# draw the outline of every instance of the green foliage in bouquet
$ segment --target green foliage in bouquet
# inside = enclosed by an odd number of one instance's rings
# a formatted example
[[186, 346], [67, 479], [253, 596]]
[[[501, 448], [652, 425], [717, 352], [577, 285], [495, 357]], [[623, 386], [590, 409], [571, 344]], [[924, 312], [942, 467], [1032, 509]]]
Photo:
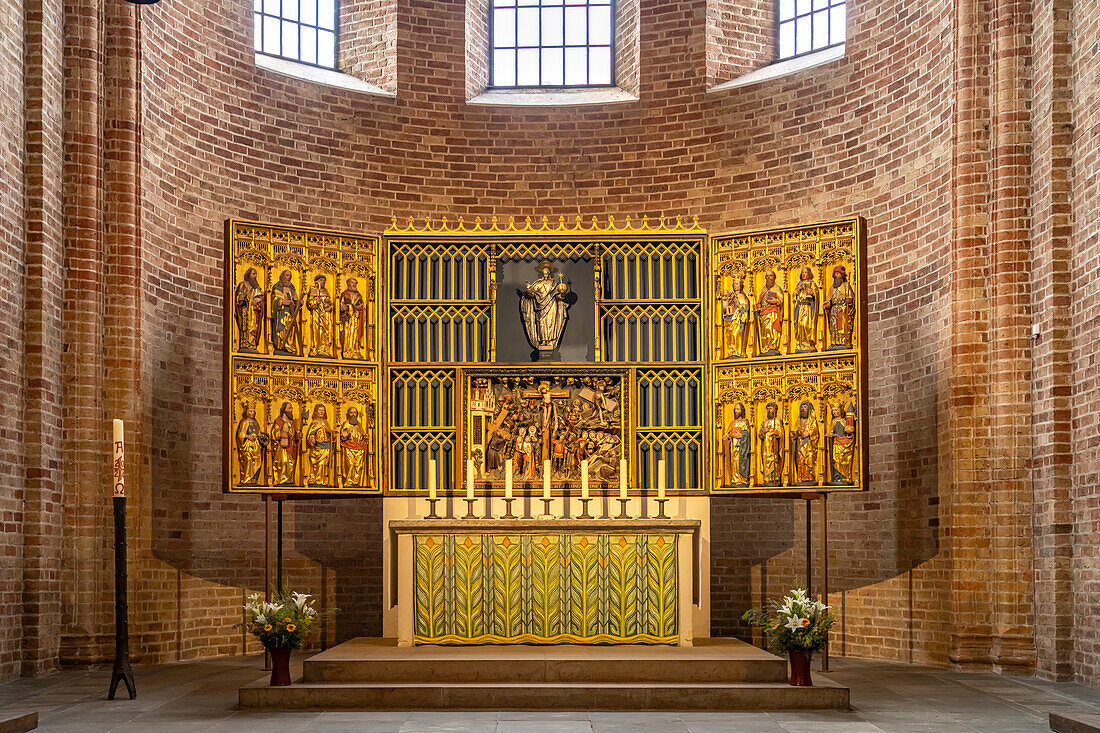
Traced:
[[802, 588], [796, 587], [778, 603], [772, 602], [765, 608], [747, 610], [742, 618], [763, 630], [770, 650], [778, 654], [785, 654], [791, 650], [817, 651], [825, 646], [829, 629], [837, 618], [831, 608], [820, 601], [810, 599]]
[[246, 614], [245, 626], [250, 633], [257, 637], [262, 645], [268, 649], [300, 649], [318, 617], [318, 611], [313, 607], [314, 601], [308, 594], [284, 591], [272, 597], [271, 601], [264, 601], [260, 594], [251, 594], [244, 606]]

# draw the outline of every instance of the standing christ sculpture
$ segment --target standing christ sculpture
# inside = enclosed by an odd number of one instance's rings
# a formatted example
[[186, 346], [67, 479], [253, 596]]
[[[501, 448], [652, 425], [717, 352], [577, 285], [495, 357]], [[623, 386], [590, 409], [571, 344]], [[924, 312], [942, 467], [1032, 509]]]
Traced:
[[567, 318], [568, 305], [564, 299], [568, 291], [568, 285], [562, 281], [560, 273], [556, 282], [553, 278], [554, 266], [548, 261], [543, 261], [536, 267], [541, 277], [533, 282], [526, 283], [526, 288], [521, 297], [520, 307], [528, 340], [539, 353], [539, 360], [548, 360], [557, 349]]

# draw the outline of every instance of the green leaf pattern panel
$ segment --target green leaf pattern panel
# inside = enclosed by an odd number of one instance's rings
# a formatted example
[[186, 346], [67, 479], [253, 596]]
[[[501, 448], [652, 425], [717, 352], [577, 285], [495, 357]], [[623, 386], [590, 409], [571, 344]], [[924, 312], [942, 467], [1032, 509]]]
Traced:
[[678, 635], [678, 569], [676, 535], [592, 534], [475, 534], [416, 536], [414, 570], [414, 631], [417, 644], [532, 643], [676, 643]]

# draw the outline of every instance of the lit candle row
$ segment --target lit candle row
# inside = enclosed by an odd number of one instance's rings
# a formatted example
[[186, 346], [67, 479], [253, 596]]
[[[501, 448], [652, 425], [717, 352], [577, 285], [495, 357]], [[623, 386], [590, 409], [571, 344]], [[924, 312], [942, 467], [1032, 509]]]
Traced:
[[[438, 499], [437, 478], [437, 463], [434, 459], [429, 461], [428, 487], [430, 499]], [[504, 461], [505, 483], [505, 499], [513, 499], [513, 485], [512, 458]], [[587, 458], [581, 461], [581, 499], [589, 499], [589, 466]], [[543, 464], [543, 499], [551, 499], [551, 460], [545, 460]], [[628, 498], [627, 469], [627, 461], [622, 459], [619, 466], [620, 470], [619, 497], [624, 500]], [[466, 499], [474, 499], [474, 477], [475, 471], [474, 460], [467, 460]], [[659, 499], [665, 499], [665, 460], [661, 459], [658, 463], [657, 490]], [[116, 445], [121, 446], [121, 421], [115, 421], [117, 438]]]

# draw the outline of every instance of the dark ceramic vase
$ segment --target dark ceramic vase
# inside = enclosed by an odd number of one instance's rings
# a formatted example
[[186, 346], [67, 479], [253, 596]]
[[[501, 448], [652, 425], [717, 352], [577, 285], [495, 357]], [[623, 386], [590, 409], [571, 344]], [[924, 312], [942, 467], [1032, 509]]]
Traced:
[[810, 664], [812, 655], [811, 651], [792, 649], [789, 652], [790, 669], [789, 684], [793, 686], [812, 686], [812, 682], [810, 670]]
[[291, 650], [287, 648], [273, 648], [268, 650], [271, 658], [271, 671], [270, 686], [291, 686], [290, 665]]

